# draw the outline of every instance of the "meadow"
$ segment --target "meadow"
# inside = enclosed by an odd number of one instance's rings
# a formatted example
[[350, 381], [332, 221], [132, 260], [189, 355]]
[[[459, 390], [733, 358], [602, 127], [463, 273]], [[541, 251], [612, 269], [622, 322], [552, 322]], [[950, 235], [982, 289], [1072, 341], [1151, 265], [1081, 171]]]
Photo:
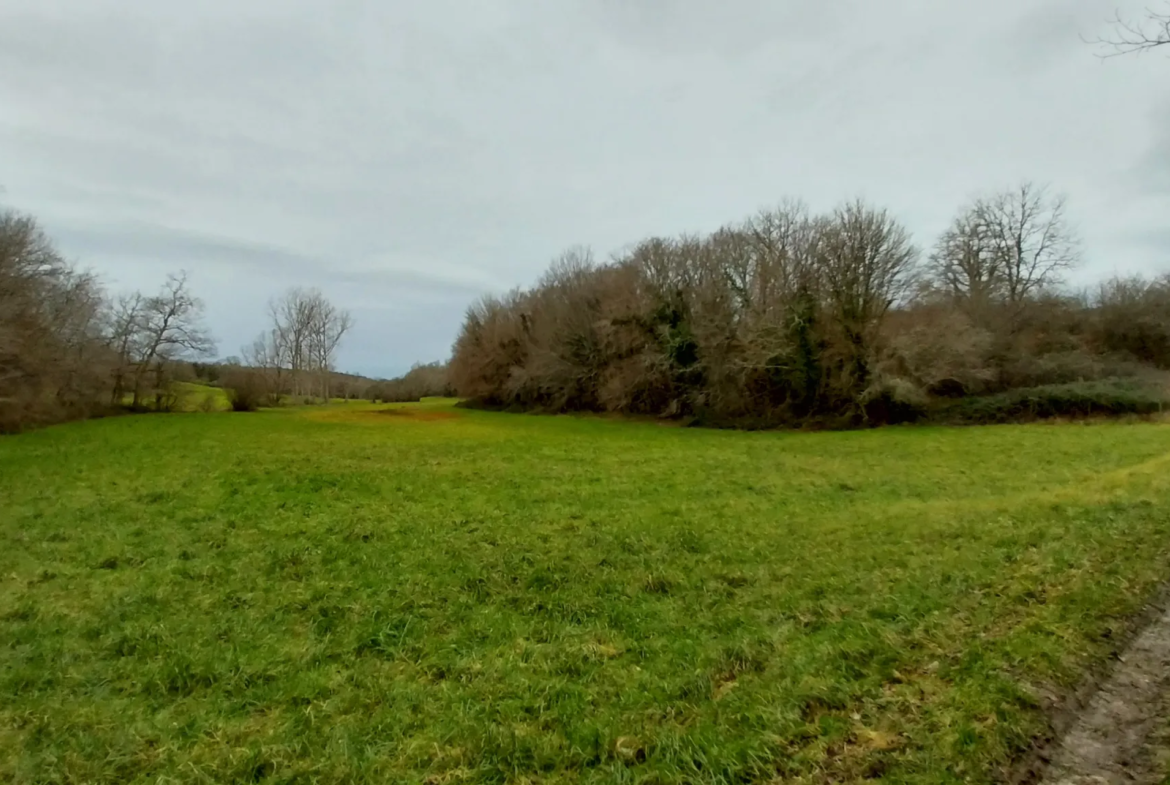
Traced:
[[463, 410], [439, 399], [412, 405], [349, 405], [275, 411], [129, 416], [69, 424], [0, 439], [0, 780], [22, 783], [266, 782], [541, 783], [998, 782], [1050, 729], [1050, 708], [1122, 646], [1131, 622], [1170, 574], [1170, 427], [1157, 423], [895, 428], [835, 433], [713, 431], [591, 417], [546, 417]]
[[230, 410], [231, 406], [227, 391], [221, 388], [194, 382], [178, 382], [173, 385], [177, 395], [177, 410], [182, 411], [193, 412], [198, 411], [213, 412]]

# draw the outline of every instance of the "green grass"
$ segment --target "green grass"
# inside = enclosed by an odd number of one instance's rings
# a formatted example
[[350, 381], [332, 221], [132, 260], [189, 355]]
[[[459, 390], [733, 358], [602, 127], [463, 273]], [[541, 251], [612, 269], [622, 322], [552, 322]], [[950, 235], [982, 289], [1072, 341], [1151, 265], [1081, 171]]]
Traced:
[[[173, 387], [178, 396], [175, 410], [181, 412], [207, 412], [230, 411], [231, 406], [226, 389], [196, 382], [174, 382]], [[122, 400], [123, 405], [130, 407], [133, 401], [133, 393], [127, 393]], [[147, 395], [143, 405], [152, 405], [152, 399]]]
[[227, 393], [224, 389], [198, 383], [186, 382], [180, 382], [176, 384], [180, 396], [179, 409], [186, 412], [207, 411], [230, 411], [231, 405]]
[[589, 418], [520, 416], [453, 409], [445, 400], [384, 410], [358, 405], [222, 415], [147, 415], [71, 424], [0, 440], [0, 782], [101, 782], [734, 783], [795, 781], [992, 782], [1047, 728], [1042, 703], [1106, 660], [1131, 616], [1170, 573], [1170, 427], [1156, 424], [893, 429], [824, 434], [707, 431]]

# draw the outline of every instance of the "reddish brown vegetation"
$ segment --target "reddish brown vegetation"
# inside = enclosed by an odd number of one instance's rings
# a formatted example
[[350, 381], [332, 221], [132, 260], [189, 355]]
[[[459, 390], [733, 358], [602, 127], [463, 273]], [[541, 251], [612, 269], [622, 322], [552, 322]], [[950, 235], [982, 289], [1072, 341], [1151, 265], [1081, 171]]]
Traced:
[[812, 422], [855, 424], [916, 419], [950, 399], [992, 395], [1019, 388], [1126, 378], [1153, 378], [1170, 366], [1170, 278], [1110, 281], [1091, 294], [1063, 290], [1060, 275], [1080, 258], [1075, 236], [1065, 222], [1063, 201], [1027, 184], [968, 205], [923, 263], [904, 228], [887, 212], [852, 202], [825, 216], [811, 216], [802, 205], [790, 203], [704, 237], [654, 238], [601, 265], [580, 248], [562, 255], [533, 289], [483, 299], [470, 308], [455, 346], [449, 376], [459, 394], [485, 406], [552, 411], [582, 410], [697, 417], [709, 422], [770, 425]]
[[114, 411], [127, 404], [136, 409], [168, 410], [175, 405], [174, 372], [181, 360], [210, 351], [211, 342], [201, 327], [202, 304], [189, 293], [184, 276], [171, 276], [157, 296], [135, 293], [111, 302], [94, 276], [67, 263], [32, 218], [5, 210], [0, 213], [0, 432]]

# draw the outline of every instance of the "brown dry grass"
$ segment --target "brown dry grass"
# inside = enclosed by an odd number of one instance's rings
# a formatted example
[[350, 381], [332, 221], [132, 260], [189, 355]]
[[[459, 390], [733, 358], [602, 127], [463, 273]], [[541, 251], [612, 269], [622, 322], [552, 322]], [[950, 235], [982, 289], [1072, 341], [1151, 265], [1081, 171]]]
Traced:
[[378, 425], [401, 422], [438, 422], [458, 419], [462, 416], [459, 411], [452, 408], [429, 408], [425, 406], [411, 405], [407, 406], [397, 405], [373, 407], [359, 404], [355, 405], [351, 404], [305, 412], [304, 416], [308, 419], [322, 422]]

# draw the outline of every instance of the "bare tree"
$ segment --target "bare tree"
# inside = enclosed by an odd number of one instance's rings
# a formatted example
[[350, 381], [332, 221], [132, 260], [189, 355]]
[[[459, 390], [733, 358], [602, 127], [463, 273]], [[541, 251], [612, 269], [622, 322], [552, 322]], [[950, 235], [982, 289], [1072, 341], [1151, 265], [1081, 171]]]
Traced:
[[352, 326], [352, 318], [348, 311], [340, 310], [318, 293], [315, 293], [318, 301], [314, 310], [315, 318], [311, 327], [309, 348], [312, 365], [318, 374], [320, 396], [327, 402], [331, 396], [331, 377], [335, 369], [336, 352], [341, 341]]
[[102, 335], [104, 327], [104, 294], [93, 275], [78, 270], [62, 258], [34, 218], [4, 210], [0, 214], [0, 430], [16, 429], [36, 423], [89, 414], [103, 402], [109, 357]]
[[1061, 282], [1063, 274], [1080, 262], [1080, 246], [1078, 238], [1067, 222], [1065, 196], [1050, 194], [1047, 187], [1027, 182], [1010, 191], [1005, 191], [977, 202], [975, 220], [986, 233], [985, 240], [994, 258], [993, 266], [996, 274], [1001, 277], [1004, 296], [1009, 304], [1016, 305]]
[[141, 300], [138, 310], [136, 327], [138, 336], [133, 342], [136, 355], [134, 363], [133, 404], [136, 408], [142, 405], [143, 387], [148, 374], [154, 374], [155, 408], [162, 408], [167, 385], [166, 372], [169, 363], [211, 355], [214, 350], [214, 343], [202, 322], [204, 307], [203, 302], [190, 293], [186, 273], [169, 275], [159, 294]]
[[964, 210], [938, 240], [927, 264], [927, 274], [933, 286], [970, 311], [977, 311], [1003, 293], [1003, 272], [1000, 267], [1000, 259], [993, 248], [990, 229], [981, 210], [975, 205]]
[[290, 374], [292, 395], [302, 395], [303, 375], [309, 364], [309, 341], [315, 318], [316, 299], [312, 292], [299, 288], [290, 288], [281, 298], [271, 301], [269, 307], [273, 332], [280, 346], [279, 353], [287, 360]]
[[244, 362], [252, 368], [262, 383], [263, 393], [268, 404], [274, 406], [279, 405], [285, 390], [285, 372], [289, 365], [289, 355], [286, 345], [281, 341], [278, 331], [274, 328], [260, 334], [251, 345], [242, 348], [241, 353]]
[[[1098, 305], [1068, 297], [1059, 286], [1061, 275], [1079, 260], [1079, 247], [1065, 216], [1065, 202], [1045, 189], [1029, 185], [976, 200], [964, 207], [938, 242], [924, 271], [908, 232], [887, 211], [852, 201], [828, 215], [813, 217], [796, 201], [707, 235], [649, 239], [600, 264], [576, 250], [559, 258], [533, 288], [485, 299], [470, 308], [454, 346], [447, 377], [458, 393], [487, 405], [545, 410], [591, 409], [695, 417], [714, 423], [763, 425], [815, 421], [904, 421], [927, 415], [939, 399], [1094, 378], [1114, 367], [1109, 353], [1128, 355], [1145, 364], [1170, 366], [1170, 333], [1165, 281], [1114, 286]], [[1140, 302], [1142, 318], [1131, 316]], [[986, 305], [986, 318], [973, 318]]]
[[802, 287], [806, 286], [813, 265], [810, 253], [815, 243], [815, 223], [810, 216], [807, 206], [799, 200], [787, 200], [774, 209], [762, 211], [746, 223], [742, 230], [750, 239], [750, 260], [747, 270], [731, 272], [733, 287], [748, 293], [743, 298], [749, 309], [761, 315], [773, 315], [776, 308], [787, 308], [791, 300]]
[[1094, 42], [1104, 49], [1102, 56], [1106, 58], [1149, 51], [1156, 48], [1170, 45], [1170, 9], [1163, 11], [1147, 9], [1145, 16], [1137, 20], [1129, 19], [1117, 14], [1113, 22], [1113, 33], [1109, 37], [1098, 39]]
[[[100, 409], [121, 406], [128, 397], [135, 408], [173, 409], [180, 379], [192, 372], [191, 363], [214, 352], [214, 343], [203, 321], [204, 305], [192, 292], [184, 273], [169, 276], [158, 295], [129, 294], [110, 302], [93, 274], [78, 269], [63, 259], [33, 218], [0, 209], [0, 431], [15, 430], [34, 424], [91, 415]], [[331, 304], [318, 290], [294, 290], [271, 304], [272, 328], [244, 352], [253, 367], [234, 369], [252, 400], [234, 403], [245, 408], [254, 406], [259, 394], [267, 394], [269, 402], [278, 403], [288, 372], [294, 392], [312, 391], [327, 399], [331, 396], [338, 348], [354, 323], [349, 313]]]
[[811, 334], [822, 283], [816, 257], [822, 223], [812, 218], [803, 202], [790, 200], [771, 210], [762, 212], [747, 222], [742, 230], [749, 238], [750, 259], [746, 277], [740, 269], [732, 268], [729, 275], [733, 290], [751, 292], [742, 298], [745, 308], [738, 330], [743, 349], [741, 364], [749, 371], [765, 373], [774, 380], [779, 373], [786, 378], [787, 396], [804, 397], [814, 384], [816, 353]]
[[305, 377], [315, 378], [317, 391], [324, 399], [328, 400], [330, 375], [334, 368], [336, 353], [341, 341], [352, 327], [352, 318], [347, 311], [337, 309], [318, 289], [291, 288], [281, 297], [271, 302], [269, 308], [272, 325], [273, 353], [281, 364], [287, 363], [293, 395], [302, 395], [311, 391], [311, 386]]
[[1134, 357], [1140, 361], [1164, 369], [1170, 369], [1170, 273], [1151, 280], [1140, 276], [1116, 277], [1101, 284], [1092, 300], [1094, 315], [1092, 332], [1101, 349]]
[[141, 354], [140, 344], [142, 336], [140, 328], [145, 297], [139, 292], [122, 295], [112, 304], [108, 319], [109, 328], [107, 340], [116, 360], [112, 373], [113, 383], [111, 394], [111, 405], [121, 405], [125, 396], [127, 383]]
[[47, 237], [32, 218], [5, 210], [0, 216], [0, 385], [15, 384], [29, 373], [28, 362], [28, 343], [42, 322], [38, 315], [41, 290], [63, 270], [64, 264]]
[[827, 311], [836, 332], [835, 349], [842, 374], [839, 384], [839, 392], [856, 398], [868, 387], [872, 357], [883, 320], [889, 309], [906, 297], [915, 281], [918, 252], [905, 229], [885, 210], [874, 209], [857, 200], [840, 208], [821, 224], [817, 249], [817, 262], [824, 284], [824, 298]]
[[935, 290], [944, 294], [978, 322], [984, 322], [990, 306], [1008, 304], [1017, 313], [1021, 304], [1060, 284], [1064, 273], [1080, 261], [1079, 243], [1066, 218], [1066, 202], [1062, 196], [1050, 194], [1046, 187], [1025, 183], [1016, 188], [979, 199], [961, 211], [937, 242], [927, 265], [928, 278]]
[[505, 403], [515, 399], [512, 384], [515, 371], [526, 366], [528, 345], [525, 334], [530, 328], [529, 307], [532, 299], [528, 293], [515, 289], [501, 297], [486, 295], [467, 308], [464, 322], [454, 344], [450, 372], [452, 381], [461, 394], [495, 404]]

